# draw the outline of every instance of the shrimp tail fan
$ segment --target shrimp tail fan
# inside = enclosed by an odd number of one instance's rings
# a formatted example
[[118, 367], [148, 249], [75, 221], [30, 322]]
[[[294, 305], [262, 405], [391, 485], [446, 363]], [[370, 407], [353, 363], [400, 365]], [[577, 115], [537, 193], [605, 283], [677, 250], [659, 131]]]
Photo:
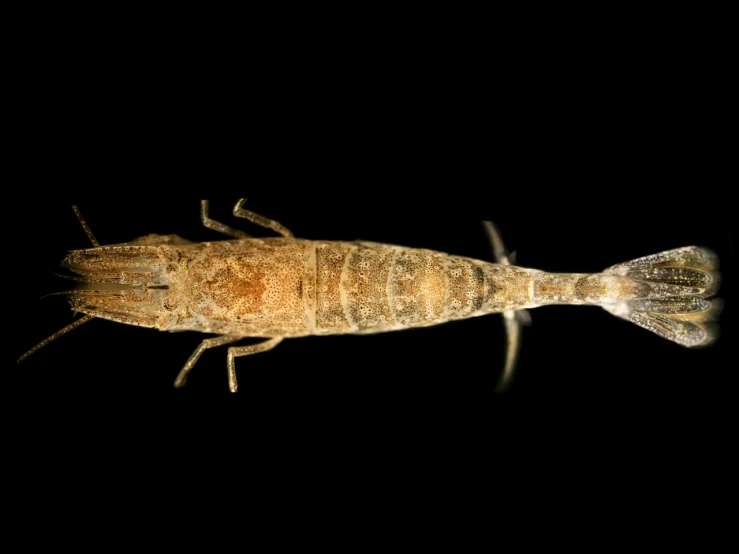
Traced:
[[687, 347], [697, 348], [712, 345], [719, 338], [719, 327], [717, 321], [723, 305], [722, 300], [712, 297], [717, 293], [720, 283], [718, 256], [706, 248], [691, 246], [654, 254], [610, 267], [604, 273], [628, 278], [634, 282], [639, 293], [633, 298], [603, 305], [604, 309], [617, 316], [632, 322], [662, 337]]

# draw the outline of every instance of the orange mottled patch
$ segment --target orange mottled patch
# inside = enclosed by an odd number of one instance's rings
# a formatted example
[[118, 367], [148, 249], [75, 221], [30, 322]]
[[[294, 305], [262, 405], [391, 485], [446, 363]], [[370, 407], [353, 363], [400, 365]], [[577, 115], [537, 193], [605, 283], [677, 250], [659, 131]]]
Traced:
[[211, 291], [213, 302], [221, 309], [228, 310], [238, 305], [243, 313], [256, 313], [260, 311], [263, 305], [264, 294], [267, 289], [264, 272], [255, 267], [241, 266], [238, 271], [231, 268], [227, 268], [216, 273], [208, 285]]

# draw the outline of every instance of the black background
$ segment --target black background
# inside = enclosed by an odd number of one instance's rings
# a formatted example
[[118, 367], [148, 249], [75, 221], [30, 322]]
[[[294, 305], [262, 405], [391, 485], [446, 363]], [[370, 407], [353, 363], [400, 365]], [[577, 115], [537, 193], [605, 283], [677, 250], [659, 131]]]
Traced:
[[[527, 521], [538, 512], [579, 518], [588, 538], [613, 520], [606, 537], [629, 537], [628, 528], [662, 527], [683, 539], [696, 529], [702, 542], [721, 528], [726, 516], [714, 509], [735, 483], [736, 361], [736, 92], [730, 36], [721, 25], [721, 12], [616, 10], [606, 15], [560, 12], [484, 21], [485, 32], [465, 24], [462, 38], [437, 25], [387, 42], [383, 32], [351, 41], [330, 33], [299, 42], [254, 33], [230, 32], [222, 24], [182, 25], [176, 16], [155, 33], [115, 33], [112, 18], [81, 18], [83, 32], [58, 17], [43, 27], [44, 12], [27, 19], [7, 58], [3, 198], [3, 296], [2, 451], [8, 492], [13, 514], [34, 525], [23, 540], [72, 536], [78, 543], [80, 524], [114, 523], [113, 541], [134, 535], [153, 506], [152, 526], [191, 539], [209, 513], [226, 504], [240, 519], [207, 536], [254, 541], [254, 521], [280, 525], [269, 537], [306, 536], [287, 514], [324, 516], [310, 531], [340, 538], [344, 520], [370, 523], [353, 537], [375, 536], [388, 523], [406, 527], [416, 513], [452, 528], [454, 511], [463, 513], [466, 531], [497, 516], [495, 531], [512, 527], [495, 508]], [[151, 233], [176, 233], [195, 241], [219, 237], [199, 224], [198, 200], [211, 197], [214, 217], [235, 226], [229, 209], [240, 196], [250, 196], [249, 208], [282, 222], [303, 238], [375, 240], [491, 259], [479, 219], [495, 219], [521, 265], [549, 271], [598, 271], [618, 262], [691, 243], [716, 249], [724, 271], [722, 338], [709, 350], [689, 351], [593, 307], [552, 307], [533, 310], [516, 379], [508, 395], [493, 394], [503, 357], [504, 336], [499, 316], [377, 336], [308, 338], [287, 341], [272, 352], [236, 360], [241, 391], [233, 396], [227, 389], [224, 347], [205, 353], [183, 391], [171, 388], [174, 378], [202, 336], [155, 332], [96, 319], [16, 365], [16, 357], [73, 319], [63, 298], [38, 299], [69, 284], [50, 275], [68, 250], [89, 246], [68, 205], [77, 203], [103, 245]], [[710, 517], [710, 535], [697, 521]], [[177, 498], [172, 510], [160, 501]]]
[[[262, 434], [278, 438], [298, 428], [301, 437], [391, 437], [399, 442], [442, 434], [482, 446], [508, 426], [491, 412], [513, 406], [520, 418], [544, 424], [557, 414], [572, 410], [584, 426], [632, 418], [656, 424], [677, 414], [709, 427], [730, 413], [736, 338], [732, 318], [736, 272], [733, 148], [726, 134], [736, 128], [727, 116], [734, 101], [725, 68], [714, 55], [699, 56], [691, 46], [679, 53], [625, 55], [616, 40], [608, 53], [573, 44], [571, 53], [536, 51], [524, 65], [511, 60], [488, 72], [453, 59], [451, 77], [441, 78], [432, 66], [422, 83], [400, 71], [375, 82], [349, 67], [322, 73], [312, 63], [278, 70], [291, 80], [251, 79], [232, 68], [208, 69], [208, 79], [191, 77], [190, 66], [182, 67], [183, 81], [154, 63], [125, 80], [104, 68], [51, 63], [43, 86], [28, 86], [24, 124], [13, 141], [21, 176], [9, 183], [4, 222], [12, 256], [4, 259], [9, 282], [6, 403], [14, 408], [12, 421], [29, 423], [57, 438], [79, 426], [96, 430], [104, 425], [161, 438], [180, 428], [228, 429], [234, 438]], [[423, 329], [370, 336], [341, 336], [288, 340], [272, 352], [237, 360], [240, 393], [227, 392], [226, 347], [205, 352], [183, 390], [172, 389], [173, 378], [203, 337], [190, 333], [165, 333], [96, 320], [57, 340], [18, 366], [13, 361], [33, 345], [73, 320], [63, 298], [38, 299], [68, 284], [50, 275], [68, 250], [89, 246], [68, 205], [77, 203], [102, 244], [120, 243], [147, 233], [176, 233], [191, 240], [218, 240], [222, 237], [199, 224], [199, 198], [211, 197], [214, 218], [260, 235], [260, 230], [232, 218], [230, 208], [241, 195], [251, 198], [247, 207], [283, 223], [304, 239], [373, 240], [491, 260], [492, 256], [479, 220], [496, 220], [521, 266], [551, 271], [596, 272], [618, 262], [694, 243], [715, 249], [723, 262], [723, 338], [708, 350], [687, 350], [594, 307], [548, 307], [532, 311], [533, 326], [525, 329], [523, 353], [513, 386], [506, 396], [493, 394], [506, 347], [499, 315]]]

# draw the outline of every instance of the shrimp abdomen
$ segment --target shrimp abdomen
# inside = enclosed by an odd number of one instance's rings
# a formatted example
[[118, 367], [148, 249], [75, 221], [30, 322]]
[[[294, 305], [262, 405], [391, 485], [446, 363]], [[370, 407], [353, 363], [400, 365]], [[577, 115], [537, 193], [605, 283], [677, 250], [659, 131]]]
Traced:
[[316, 242], [314, 246], [316, 257], [316, 334], [330, 334], [351, 333], [370, 334], [438, 324], [454, 319], [468, 317], [480, 311], [490, 292], [483, 267], [490, 264], [429, 250], [406, 248], [393, 245], [364, 242]]

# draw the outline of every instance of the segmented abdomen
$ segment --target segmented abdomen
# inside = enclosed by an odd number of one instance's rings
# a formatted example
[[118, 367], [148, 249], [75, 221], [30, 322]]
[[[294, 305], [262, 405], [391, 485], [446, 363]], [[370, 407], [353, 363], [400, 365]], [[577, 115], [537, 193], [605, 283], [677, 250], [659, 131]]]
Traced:
[[375, 333], [437, 324], [470, 316], [482, 307], [489, 293], [481, 262], [427, 250], [413, 249], [378, 243], [314, 242], [309, 246], [315, 249], [315, 334], [354, 333]]

